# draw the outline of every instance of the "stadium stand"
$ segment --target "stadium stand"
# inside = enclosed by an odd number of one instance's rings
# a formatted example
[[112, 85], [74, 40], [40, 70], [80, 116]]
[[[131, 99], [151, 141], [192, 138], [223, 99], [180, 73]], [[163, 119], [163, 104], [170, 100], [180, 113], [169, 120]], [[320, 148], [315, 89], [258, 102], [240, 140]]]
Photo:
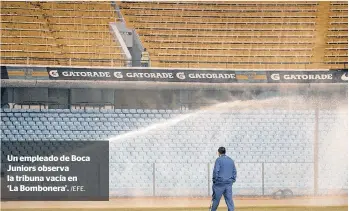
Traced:
[[[283, 2], [181, 2], [176, 3], [162, 2], [145, 3], [141, 2], [122, 2], [120, 8], [127, 23], [136, 28], [144, 44], [150, 52], [153, 66], [174, 67], [210, 67], [233, 68], [267, 68], [271, 69], [316, 67], [321, 68], [320, 64], [308, 64], [323, 61], [323, 55], [317, 56], [316, 40], [320, 39], [320, 46], [324, 45], [325, 40], [318, 32], [317, 25], [323, 25], [319, 16], [329, 15], [323, 12], [330, 7], [322, 2], [293, 2], [285, 1]], [[343, 62], [347, 62], [346, 58], [334, 55], [331, 61], [329, 67], [343, 67]], [[332, 15], [339, 13], [344, 14], [347, 3], [331, 3], [332, 8], [340, 4], [342, 10], [332, 10]], [[343, 18], [337, 27], [347, 30], [347, 19]], [[342, 47], [347, 46], [347, 41], [343, 38]], [[271, 64], [267, 65], [262, 63], [283, 63], [283, 65]]]
[[[106, 140], [119, 134], [119, 139], [110, 140], [110, 192], [112, 196], [149, 196], [153, 194], [153, 175], [155, 178], [156, 194], [160, 196], [175, 196], [182, 195], [203, 196], [207, 195], [208, 188], [214, 161], [216, 157], [214, 153], [218, 143], [226, 146], [237, 163], [239, 183], [234, 186], [234, 192], [238, 195], [262, 195], [262, 167], [264, 171], [264, 194], [270, 194], [277, 189], [286, 187], [291, 189], [295, 195], [313, 194], [314, 174], [313, 170], [314, 154], [313, 144], [314, 138], [315, 110], [283, 110], [279, 109], [269, 110], [210, 112], [199, 113], [172, 124], [165, 121], [186, 113], [186, 111], [172, 110], [124, 109], [107, 110], [101, 109], [3, 109], [1, 113], [1, 131], [3, 141], [18, 141], [25, 140], [29, 141], [60, 140]], [[339, 160], [328, 161], [320, 159], [321, 175], [321, 181], [329, 181], [320, 184], [322, 193], [326, 193], [330, 190], [346, 189], [347, 177], [339, 169], [347, 168], [344, 161], [341, 165], [332, 163]], [[344, 119], [348, 115], [332, 111], [322, 110], [320, 114], [319, 135], [323, 144], [320, 148], [321, 153], [329, 149], [326, 144], [333, 141], [328, 141], [328, 132], [338, 125], [343, 128]], [[162, 122], [165, 124], [143, 131], [138, 129]], [[131, 135], [126, 132], [136, 131], [136, 135]], [[208, 122], [204, 126], [201, 122]], [[2, 150], [14, 150], [3, 148]]]
[[[347, 2], [319, 2], [311, 1], [293, 2], [289, 1], [277, 2], [162, 2], [117, 2], [127, 27], [136, 29], [144, 46], [150, 51], [151, 67], [170, 67], [266, 69], [345, 68], [347, 64], [347, 55], [348, 41]], [[105, 66], [125, 66], [124, 62], [119, 60], [125, 58], [118, 43], [114, 42], [107, 23], [120, 21], [111, 3], [99, 2], [86, 2], [82, 3], [70, 2], [2, 2], [1, 31], [2, 38], [1, 49], [2, 56], [1, 60], [3, 64], [39, 64]]]
[[109, 31], [109, 22], [116, 22], [113, 8], [109, 2], [89, 2], [79, 3], [75, 2], [71, 3], [67, 2], [2, 2], [1, 9], [1, 51], [2, 55], [1, 59], [3, 64], [31, 64], [54, 65], [70, 65], [93, 66], [123, 66], [123, 56], [119, 48], [118, 43], [114, 41]]
[[325, 62], [330, 65], [339, 63], [343, 63], [348, 62], [348, 6], [347, 2], [330, 2], [329, 24], [327, 38]]

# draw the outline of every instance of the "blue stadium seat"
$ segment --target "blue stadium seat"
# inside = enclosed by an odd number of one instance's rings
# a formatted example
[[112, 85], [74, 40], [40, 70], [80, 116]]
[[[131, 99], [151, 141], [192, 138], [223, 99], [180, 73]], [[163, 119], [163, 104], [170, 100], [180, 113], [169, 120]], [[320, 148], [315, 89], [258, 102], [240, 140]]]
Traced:
[[22, 116], [21, 113], [13, 113], [14, 116], [17, 117], [17, 118]]
[[97, 122], [96, 121], [95, 126], [101, 127], [99, 126], [103, 126], [103, 122]]
[[56, 117], [48, 117], [47, 120], [48, 122], [52, 122], [56, 121], [55, 118]]
[[16, 141], [16, 139], [15, 135], [11, 134], [7, 134], [9, 135], [6, 135], [7, 140], [12, 141]]
[[74, 126], [74, 122], [66, 122], [66, 125], [72, 127]]
[[7, 116], [7, 112], [6, 114], [2, 108], [0, 111], [1, 118], [2, 117], [3, 117]]
[[112, 113], [115, 111], [112, 109], [100, 109], [99, 112], [103, 114]]
[[99, 113], [99, 109], [90, 108], [86, 108], [85, 112], [86, 110], [86, 113]]
[[58, 124], [59, 126], [63, 126], [67, 125], [66, 122], [60, 121], [62, 122], [58, 122]]
[[32, 140], [29, 134], [22, 134], [23, 139], [26, 141], [31, 141]]
[[30, 140], [38, 141], [41, 140], [38, 135], [34, 134], [30, 134], [29, 137], [30, 135]]
[[10, 121], [12, 122], [17, 121], [17, 117], [10, 117]]
[[78, 140], [84, 140], [85, 139], [84, 135], [80, 134], [78, 134], [77, 137]]
[[110, 121], [107, 121], [103, 122], [103, 125], [107, 127], [112, 125]]
[[32, 121], [37, 122], [42, 121], [40, 120], [41, 118], [42, 117], [38, 118], [40, 117], [34, 117], [30, 120], [28, 121]]
[[64, 133], [68, 135], [73, 134], [74, 134], [74, 130], [67, 130], [69, 131], [64, 131]]
[[59, 122], [63, 122], [63, 118], [61, 117], [56, 117], [55, 116], [54, 121]]
[[9, 129], [7, 128], [9, 127], [5, 124], [1, 123], [0, 126], [1, 130]]
[[38, 117], [38, 113], [34, 112], [30, 112], [32, 113], [29, 113], [29, 117], [31, 118]]
[[15, 137], [15, 140], [20, 141], [24, 140], [23, 139], [22, 135], [21, 135], [17, 133], [18, 134], [14, 133], [13, 133]]
[[61, 134], [53, 134], [53, 138], [56, 140], [63, 140], [61, 141], [65, 140], [63, 139]]
[[[151, 165], [162, 157], [166, 157], [164, 166], [158, 166], [157, 172], [162, 175], [166, 172], [175, 172], [176, 163], [197, 169], [205, 168], [192, 162], [198, 157], [207, 168], [207, 163], [214, 163], [215, 156], [214, 152], [218, 143], [227, 146], [229, 151], [236, 160], [237, 164], [241, 162], [255, 162], [238, 165], [241, 181], [234, 187], [237, 193], [248, 190], [252, 193], [260, 193], [260, 182], [261, 162], [288, 162], [313, 162], [313, 151], [312, 146], [314, 135], [312, 120], [307, 125], [302, 119], [302, 115], [297, 113], [291, 113], [292, 118], [279, 118], [280, 112], [272, 110], [263, 112], [257, 111], [249, 112], [245, 111], [220, 114], [206, 113], [179, 122], [175, 125], [157, 128], [136, 136], [120, 136], [120, 140], [110, 143], [110, 174], [115, 175], [126, 172], [131, 169], [130, 165], [142, 164], [136, 168], [136, 174], [129, 178], [116, 177], [111, 180], [111, 187], [124, 186], [129, 183], [121, 181], [134, 180], [135, 178], [144, 179], [144, 183], [151, 187], [152, 170], [144, 172], [140, 170], [147, 164]], [[36, 112], [36, 116], [22, 116], [29, 113], [23, 113], [12, 119], [2, 120], [1, 130], [4, 135], [2, 140], [105, 140], [151, 124], [171, 118], [182, 111], [168, 110], [134, 110], [130, 109], [122, 110], [117, 110], [113, 113], [108, 113], [104, 111], [82, 112], [69, 111], [56, 113], [50, 110], [46, 113]], [[291, 166], [276, 166], [277, 176], [266, 174], [266, 186], [271, 189], [278, 185], [292, 185], [291, 181], [299, 181], [298, 188], [308, 187], [312, 181], [308, 182], [305, 178], [313, 178], [313, 173], [308, 174], [304, 171], [310, 167], [305, 165]], [[182, 176], [171, 175], [172, 182], [168, 182], [169, 178], [157, 175], [158, 185], [173, 187], [189, 187], [193, 186], [200, 187], [203, 183], [199, 182], [204, 174], [207, 178], [207, 171], [199, 173], [187, 169], [192, 176], [192, 181], [188, 183], [184, 180], [186, 172]], [[322, 137], [330, 133], [329, 125], [333, 125], [337, 120], [326, 116], [320, 118], [319, 133], [320, 139], [323, 143], [326, 139]], [[283, 175], [282, 171], [288, 172], [287, 168], [294, 170], [295, 174]], [[190, 153], [183, 153], [183, 148], [194, 150]], [[129, 166], [127, 171], [119, 169]], [[131, 149], [133, 153], [129, 154], [126, 149]], [[321, 177], [329, 179], [331, 175]], [[206, 121], [209, 125], [201, 125]], [[266, 189], [266, 193], [270, 193], [270, 189]], [[121, 163], [127, 161], [127, 166]], [[171, 169], [165, 172], [165, 167]], [[24, 119], [27, 124], [20, 122]], [[277, 177], [285, 178], [281, 180]], [[119, 179], [121, 183], [116, 182]]]
[[64, 134], [60, 137], [64, 140], [69, 140], [69, 136], [65, 134]]
[[66, 131], [62, 130], [58, 130], [57, 132], [60, 136], [61, 135], [67, 134]]
[[70, 134], [69, 137], [69, 139], [74, 140], [78, 139], [77, 138], [77, 135], [73, 134]]
[[109, 113], [106, 113], [102, 115], [106, 118], [110, 118], [114, 116], [113, 115]]
[[76, 127], [74, 126], [63, 125], [62, 127], [61, 125], [61, 130], [67, 131], [72, 130], [76, 130]]
[[70, 111], [73, 113], [84, 113], [85, 112], [84, 109], [71, 109]]
[[16, 129], [12, 129], [8, 128], [12, 131], [12, 134], [19, 134], [19, 131]]
[[7, 117], [13, 117], [14, 115], [14, 113], [7, 112], [9, 113], [5, 113]]
[[21, 128], [18, 132], [20, 133], [18, 134], [26, 134], [26, 130], [22, 129]]
[[40, 140], [44, 140], [45, 139], [45, 135], [43, 134], [39, 134], [38, 132], [38, 137]]
[[48, 135], [49, 134], [51, 133], [49, 132], [53, 130], [51, 129], [43, 129], [42, 132], [42, 134]]
[[77, 122], [78, 120], [78, 118], [74, 117], [73, 117], [68, 120], [72, 122]]
[[101, 117], [99, 121], [103, 122], [107, 122], [109, 120], [107, 118], [103, 117]]
[[26, 134], [35, 134], [33, 130], [30, 129], [26, 131]]
[[77, 118], [79, 114], [69, 113], [67, 113], [65, 117], [72, 118]]
[[[16, 121], [17, 122], [8, 121], [4, 123], [8, 126], [8, 127], [13, 125], [19, 125], [20, 123]], [[18, 123], [19, 124], [17, 124], [17, 123]]]

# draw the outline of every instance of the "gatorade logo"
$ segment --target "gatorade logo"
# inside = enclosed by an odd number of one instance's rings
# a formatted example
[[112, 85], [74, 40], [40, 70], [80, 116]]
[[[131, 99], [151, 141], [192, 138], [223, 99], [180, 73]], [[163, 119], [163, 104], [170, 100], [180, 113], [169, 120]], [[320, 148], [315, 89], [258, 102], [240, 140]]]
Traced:
[[115, 78], [116, 78], [120, 79], [124, 77], [123, 76], [122, 72], [114, 72], [114, 74], [113, 74]]
[[59, 77], [58, 71], [56, 70], [51, 70], [50, 72], [49, 70], [49, 75], [52, 77]]
[[271, 79], [276, 80], [280, 80], [280, 75], [278, 74], [272, 74], [271, 77]]
[[176, 72], [176, 77], [179, 79], [184, 80], [186, 78], [184, 72], [178, 72], [177, 74]]

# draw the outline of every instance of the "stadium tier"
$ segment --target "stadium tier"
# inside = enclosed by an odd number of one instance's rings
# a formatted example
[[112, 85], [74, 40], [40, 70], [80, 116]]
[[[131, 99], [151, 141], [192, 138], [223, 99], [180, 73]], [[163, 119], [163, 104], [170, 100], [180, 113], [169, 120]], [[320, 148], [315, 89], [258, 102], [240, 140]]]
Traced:
[[329, 26], [327, 36], [327, 41], [326, 46], [325, 57], [324, 61], [328, 64], [334, 64], [344, 62], [348, 62], [348, 6], [347, 2], [331, 2], [330, 10], [329, 15]]
[[[314, 191], [314, 143], [316, 115], [314, 110], [283, 110], [279, 109], [261, 110], [219, 111], [203, 111], [191, 113], [175, 110], [117, 109], [113, 110], [81, 109], [3, 109], [1, 113], [1, 125], [2, 141], [42, 141], [40, 149], [27, 149], [23, 147], [19, 149], [2, 148], [3, 151], [9, 151], [14, 154], [27, 150], [46, 150], [45, 140], [110, 140], [110, 196], [152, 196], [155, 192], [155, 196], [206, 196], [211, 186], [211, 173], [216, 156], [214, 152], [219, 144], [226, 146], [230, 155], [236, 162], [239, 182], [234, 185], [234, 193], [238, 195], [269, 195], [280, 188], [289, 188], [297, 195], [311, 195]], [[338, 163], [338, 159], [327, 160], [331, 157], [341, 157], [346, 158], [347, 154], [337, 155], [343, 146], [339, 144], [347, 135], [347, 114], [329, 110], [320, 110], [318, 120], [320, 184], [319, 185], [320, 194], [345, 192], [347, 187], [347, 166], [345, 161]], [[64, 150], [68, 145], [63, 146], [58, 151]]]
[[[150, 54], [151, 66], [156, 67], [234, 68], [277, 69], [342, 68], [347, 64], [348, 46], [348, 29], [347, 2], [293, 2], [289, 1], [277, 2], [128, 2], [116, 2], [116, 8], [109, 2], [86, 2], [82, 3], [66, 2], [3, 2], [1, 8], [1, 35], [2, 39], [1, 48], [2, 57], [1, 62], [5, 64], [41, 64], [99, 66], [125, 66], [124, 55], [118, 42], [113, 41], [112, 35], [109, 29], [109, 22], [116, 22], [125, 21], [127, 27], [136, 30], [143, 45]], [[118, 11], [123, 15], [119, 19]]]
[[1, 63], [6, 64], [28, 64], [55, 65], [106, 66], [122, 66], [123, 55], [120, 50], [120, 46], [114, 41], [109, 31], [109, 22], [116, 22], [113, 8], [109, 2], [86, 2], [82, 3], [74, 2], [2, 2], [1, 7]]

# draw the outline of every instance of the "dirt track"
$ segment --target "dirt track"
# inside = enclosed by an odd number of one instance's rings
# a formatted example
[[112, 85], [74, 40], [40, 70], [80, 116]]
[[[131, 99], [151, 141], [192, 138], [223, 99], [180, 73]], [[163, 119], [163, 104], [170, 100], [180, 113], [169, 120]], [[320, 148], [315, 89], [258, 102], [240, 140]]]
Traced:
[[[210, 202], [210, 198], [184, 198], [180, 197], [172, 198], [164, 198], [151, 197], [147, 198], [113, 198], [106, 202], [94, 202], [90, 201], [84, 202], [71, 202], [63, 201], [51, 202], [46, 201], [30, 202], [25, 201], [23, 202], [1, 202], [1, 207], [5, 209], [26, 208], [137, 208], [142, 207], [146, 208], [173, 207], [208, 207]], [[264, 199], [242, 198], [238, 198], [234, 199], [236, 207], [277, 207], [284, 206], [282, 207], [295, 206], [348, 206], [348, 196], [336, 196], [334, 197], [301, 197], [283, 200]], [[225, 206], [224, 199], [221, 203], [221, 206]]]

